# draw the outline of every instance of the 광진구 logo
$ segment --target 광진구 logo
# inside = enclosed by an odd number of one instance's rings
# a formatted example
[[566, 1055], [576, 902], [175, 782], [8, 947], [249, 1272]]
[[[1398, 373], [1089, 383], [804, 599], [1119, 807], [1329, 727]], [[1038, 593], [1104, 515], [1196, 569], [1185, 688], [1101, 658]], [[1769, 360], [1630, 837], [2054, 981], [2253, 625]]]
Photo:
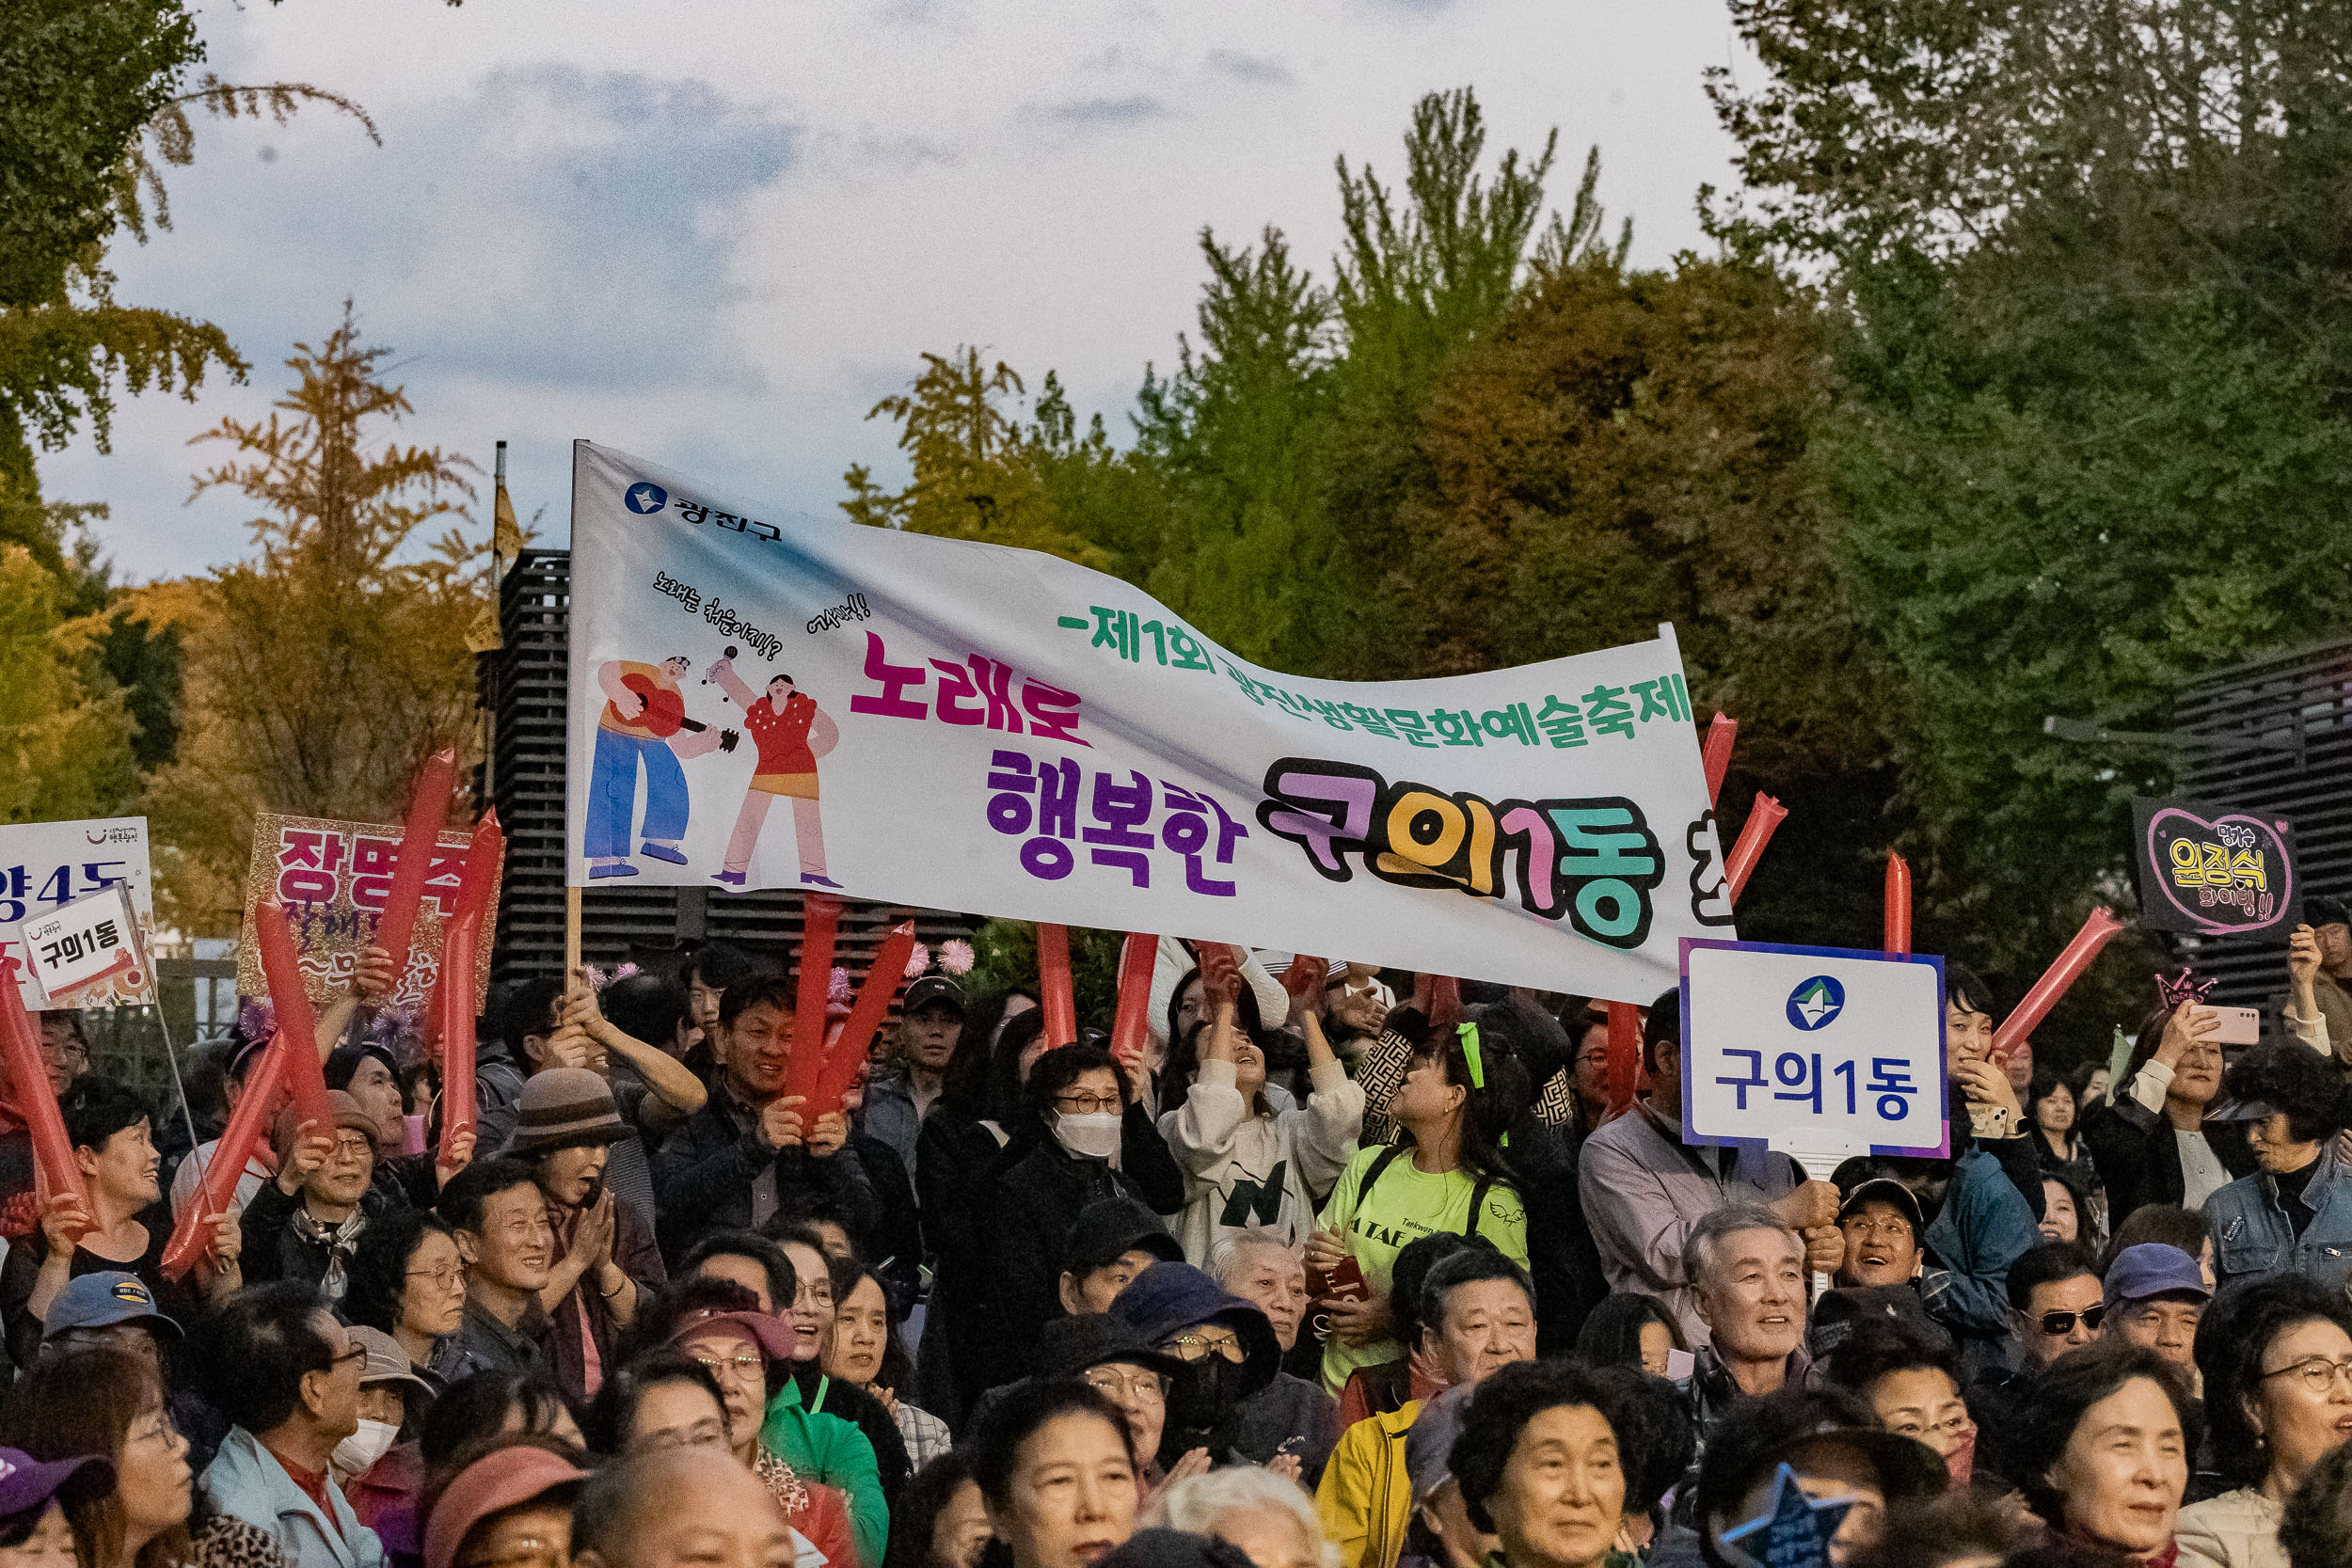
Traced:
[[1811, 1033], [1824, 1027], [1841, 1014], [1846, 999], [1842, 986], [1836, 978], [1826, 975], [1816, 975], [1802, 982], [1792, 990], [1786, 1003], [1786, 1014], [1789, 1022], [1798, 1029]]
[[651, 515], [660, 512], [666, 504], [667, 499], [666, 491], [660, 486], [649, 482], [639, 482], [627, 491], [624, 498], [625, 503], [632, 512], [642, 515]]

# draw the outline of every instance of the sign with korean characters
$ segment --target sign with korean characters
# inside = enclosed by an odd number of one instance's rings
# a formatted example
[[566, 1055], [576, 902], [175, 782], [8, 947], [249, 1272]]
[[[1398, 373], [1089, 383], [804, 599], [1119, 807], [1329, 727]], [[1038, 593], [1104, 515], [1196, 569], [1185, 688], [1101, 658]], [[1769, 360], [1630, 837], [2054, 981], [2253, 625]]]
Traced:
[[2140, 900], [2140, 923], [2149, 927], [2204, 935], [2285, 936], [2301, 918], [2301, 897], [2291, 823], [2269, 815], [2183, 800], [2137, 798], [2135, 803], [2134, 871]]
[[[20, 994], [30, 1011], [67, 1006], [48, 1000], [36, 974], [36, 964], [22, 943], [22, 925], [114, 886], [123, 888], [142, 934], [138, 953], [151, 948], [154, 927], [147, 819], [126, 817], [0, 825], [0, 954], [19, 960]], [[92, 1007], [144, 1005], [151, 1000], [151, 977], [144, 975], [131, 985], [126, 971], [108, 983], [80, 988], [74, 1006]]]
[[[249, 913], [264, 897], [277, 896], [287, 911], [306, 985], [314, 1005], [326, 1005], [346, 991], [361, 948], [371, 942], [389, 889], [404, 830], [399, 824], [373, 824], [265, 814], [257, 817], [238, 952], [238, 991], [248, 998], [267, 995]], [[439, 835], [417, 916], [409, 963], [385, 1005], [395, 1010], [422, 1007], [429, 999], [438, 975], [442, 923], [454, 911], [469, 833], [449, 829]], [[478, 948], [484, 957], [474, 980], [477, 1008], [485, 1002], [498, 905], [498, 883], [493, 881]]]
[[1689, 693], [1671, 626], [1645, 642], [1471, 675], [1356, 684], [1289, 676], [1243, 661], [1133, 586], [1062, 560], [1012, 547], [783, 515], [615, 451], [580, 441], [575, 446], [567, 787], [570, 883], [836, 890], [861, 898], [1113, 929], [1180, 934], [1643, 1002], [1673, 982], [1679, 938], [1734, 933]]
[[1929, 956], [1700, 940], [1682, 942], [1683, 1088], [1684, 1141], [1691, 1145], [1763, 1146], [1794, 1156], [1817, 1176], [1855, 1153], [1945, 1155], [1948, 1148], [1942, 959]]
[[119, 883], [24, 922], [19, 927], [22, 942], [50, 1008], [78, 1008], [94, 1006], [153, 1005], [153, 974], [144, 956], [141, 935], [123, 885]]

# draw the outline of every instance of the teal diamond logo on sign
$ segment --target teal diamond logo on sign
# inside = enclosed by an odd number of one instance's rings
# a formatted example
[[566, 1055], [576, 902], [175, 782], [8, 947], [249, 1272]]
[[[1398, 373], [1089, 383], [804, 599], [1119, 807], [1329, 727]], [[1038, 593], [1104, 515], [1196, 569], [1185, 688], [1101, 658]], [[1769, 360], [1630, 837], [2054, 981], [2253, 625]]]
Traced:
[[1785, 1006], [1788, 1022], [1799, 1030], [1813, 1032], [1824, 1027], [1837, 1017], [1845, 1006], [1845, 991], [1838, 980], [1827, 975], [1816, 975], [1802, 982], [1792, 990]]

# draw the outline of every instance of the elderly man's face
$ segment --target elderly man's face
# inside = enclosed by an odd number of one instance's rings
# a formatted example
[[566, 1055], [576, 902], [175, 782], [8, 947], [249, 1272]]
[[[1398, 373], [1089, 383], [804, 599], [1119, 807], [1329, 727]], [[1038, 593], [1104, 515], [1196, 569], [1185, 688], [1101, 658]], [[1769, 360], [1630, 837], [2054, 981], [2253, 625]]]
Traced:
[[1804, 1254], [1795, 1238], [1780, 1230], [1758, 1227], [1731, 1233], [1718, 1240], [1703, 1276], [1696, 1281], [1696, 1309], [1708, 1327], [1717, 1351], [1727, 1358], [1758, 1362], [1787, 1357], [1802, 1341], [1806, 1324]]
[[1295, 1253], [1267, 1245], [1253, 1245], [1244, 1249], [1223, 1283], [1227, 1290], [1262, 1309], [1272, 1324], [1283, 1352], [1288, 1353], [1295, 1345], [1309, 1298], [1303, 1261]]
[[2194, 1373], [2193, 1340], [2205, 1304], [2202, 1299], [2181, 1291], [2146, 1300], [2120, 1303], [2113, 1315], [2117, 1331], [2131, 1344], [2154, 1351], [2187, 1372]]
[[1534, 1359], [1535, 1329], [1533, 1305], [1516, 1281], [1485, 1278], [1456, 1286], [1444, 1294], [1438, 1320], [1424, 1331], [1453, 1386], [1476, 1383], [1509, 1363]]
[[[724, 1452], [708, 1447], [687, 1447], [660, 1455], [631, 1479], [644, 1495], [632, 1497], [626, 1528], [609, 1559], [587, 1549], [572, 1559], [581, 1568], [790, 1568], [796, 1558], [792, 1532], [764, 1482]], [[675, 1499], [691, 1497], [692, 1508], [674, 1507]]]
[[1838, 1286], [1877, 1286], [1904, 1284], [1917, 1272], [1918, 1245], [1908, 1216], [1892, 1202], [1871, 1198], [1854, 1206], [1839, 1222], [1846, 1243], [1844, 1259], [1835, 1278]]

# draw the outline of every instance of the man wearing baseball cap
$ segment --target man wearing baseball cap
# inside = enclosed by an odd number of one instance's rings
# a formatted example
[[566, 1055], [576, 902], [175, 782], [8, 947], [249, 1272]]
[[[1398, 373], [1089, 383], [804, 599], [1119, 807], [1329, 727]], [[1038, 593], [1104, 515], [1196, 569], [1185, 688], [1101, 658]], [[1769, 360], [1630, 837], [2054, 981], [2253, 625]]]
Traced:
[[915, 1152], [922, 1120], [942, 1092], [945, 1074], [961, 1041], [967, 1010], [961, 986], [950, 976], [932, 973], [917, 978], [908, 988], [902, 1002], [902, 1016], [892, 1049], [890, 1070], [876, 1075], [866, 1087], [859, 1130], [887, 1146], [899, 1157], [912, 1182], [916, 1161]]
[[2105, 1275], [2104, 1301], [2107, 1326], [2130, 1344], [2152, 1350], [2175, 1364], [2193, 1384], [2196, 1376], [2193, 1347], [2197, 1327], [2211, 1294], [2198, 1259], [2169, 1243], [2148, 1243], [2126, 1247], [2115, 1259]]
[[530, 1164], [545, 1198], [559, 1254], [541, 1299], [563, 1292], [550, 1315], [547, 1348], [549, 1369], [571, 1398], [583, 1402], [597, 1392], [622, 1333], [636, 1316], [641, 1294], [658, 1290], [667, 1279], [656, 1239], [630, 1205], [619, 1203], [603, 1183], [611, 1147], [631, 1135], [604, 1078], [589, 1069], [556, 1067], [535, 1072], [522, 1087], [514, 1132], [503, 1153]]
[[1057, 1293], [1063, 1312], [1073, 1315], [1108, 1311], [1111, 1302], [1128, 1283], [1156, 1262], [1184, 1260], [1183, 1250], [1159, 1215], [1140, 1201], [1120, 1194], [1089, 1203], [1079, 1212], [1065, 1243]]
[[118, 1271], [101, 1271], [76, 1276], [56, 1295], [43, 1323], [42, 1354], [103, 1344], [130, 1351], [164, 1372], [165, 1367], [163, 1340], [179, 1341], [183, 1332], [176, 1321], [160, 1311], [149, 1288], [133, 1274]]

